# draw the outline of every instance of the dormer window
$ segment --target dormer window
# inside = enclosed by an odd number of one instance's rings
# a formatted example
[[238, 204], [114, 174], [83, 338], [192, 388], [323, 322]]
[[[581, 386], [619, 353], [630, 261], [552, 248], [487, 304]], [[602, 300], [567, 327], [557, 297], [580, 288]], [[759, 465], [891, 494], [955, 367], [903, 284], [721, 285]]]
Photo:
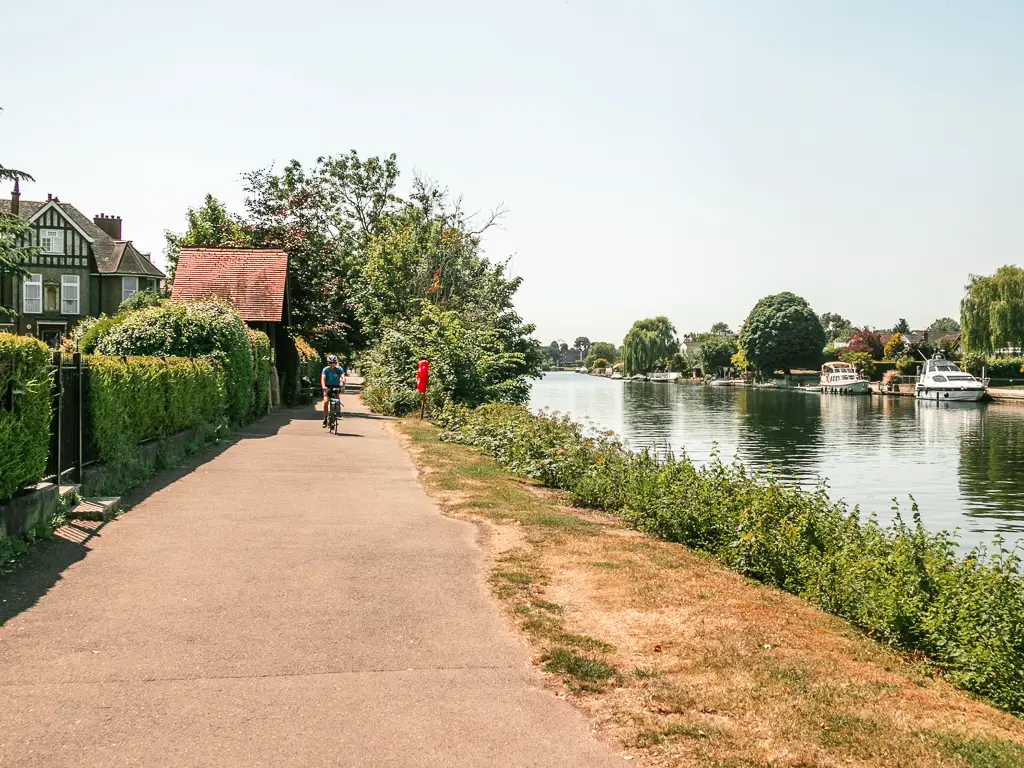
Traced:
[[40, 245], [44, 254], [64, 254], [64, 239], [62, 230], [56, 230], [44, 229], [40, 231]]

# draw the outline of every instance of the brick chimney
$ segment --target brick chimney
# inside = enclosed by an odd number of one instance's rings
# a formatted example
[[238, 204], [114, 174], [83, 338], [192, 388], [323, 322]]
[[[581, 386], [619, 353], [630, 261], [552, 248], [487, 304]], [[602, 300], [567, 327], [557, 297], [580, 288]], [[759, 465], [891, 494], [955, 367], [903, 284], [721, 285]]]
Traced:
[[120, 217], [115, 216], [111, 216], [101, 213], [93, 219], [94, 224], [114, 240], [122, 240], [122, 221]]
[[20, 191], [19, 180], [15, 177], [15, 182], [11, 197], [11, 213], [14, 215], [19, 215], [20, 207]]

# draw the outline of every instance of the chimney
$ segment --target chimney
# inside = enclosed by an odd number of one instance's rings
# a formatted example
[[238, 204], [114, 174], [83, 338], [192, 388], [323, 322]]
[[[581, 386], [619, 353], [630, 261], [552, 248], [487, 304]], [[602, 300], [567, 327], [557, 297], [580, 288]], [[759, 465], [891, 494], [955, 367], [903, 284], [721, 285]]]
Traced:
[[20, 207], [20, 191], [19, 180], [15, 177], [15, 182], [11, 197], [11, 213], [14, 215], [19, 215]]
[[114, 216], [109, 216], [102, 213], [93, 219], [94, 224], [114, 240], [122, 240], [122, 221], [120, 217]]

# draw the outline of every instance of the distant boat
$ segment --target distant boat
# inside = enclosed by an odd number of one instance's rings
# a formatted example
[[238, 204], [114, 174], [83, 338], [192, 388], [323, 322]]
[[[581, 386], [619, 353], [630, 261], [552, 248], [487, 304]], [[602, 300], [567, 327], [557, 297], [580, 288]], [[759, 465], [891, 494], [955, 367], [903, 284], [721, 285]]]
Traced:
[[709, 383], [710, 386], [732, 386], [738, 383], [740, 383], [735, 380], [729, 379], [715, 378], [717, 379], [712, 379]]
[[677, 372], [655, 372], [650, 375], [649, 380], [653, 382], [673, 382], [681, 378], [681, 374]]
[[915, 388], [915, 398], [922, 400], [976, 402], [982, 399], [986, 393], [986, 383], [963, 371], [953, 362], [937, 356], [927, 361]]
[[589, 370], [585, 367], [581, 367], [577, 369], [576, 368], [576, 373], [581, 374], [587, 374]]
[[616, 371], [611, 374], [610, 379], [613, 380], [623, 380], [623, 375], [618, 371]]
[[642, 374], [637, 373], [629, 379], [632, 381], [648, 381], [648, 377]]
[[860, 375], [852, 364], [844, 362], [829, 362], [822, 366], [819, 388], [822, 393], [843, 394], [870, 394], [870, 383], [868, 379]]

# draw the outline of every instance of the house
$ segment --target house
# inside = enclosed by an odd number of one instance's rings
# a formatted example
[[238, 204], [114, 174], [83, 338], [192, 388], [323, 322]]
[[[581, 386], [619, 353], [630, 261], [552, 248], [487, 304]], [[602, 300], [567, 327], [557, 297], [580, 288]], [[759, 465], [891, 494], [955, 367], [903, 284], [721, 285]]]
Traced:
[[17, 181], [10, 200], [0, 201], [0, 211], [20, 216], [30, 223], [32, 231], [24, 245], [40, 246], [39, 254], [30, 257], [23, 265], [30, 275], [26, 277], [5, 276], [0, 282], [0, 303], [16, 310], [15, 318], [0, 318], [0, 331], [34, 336], [55, 347], [83, 317], [115, 313], [123, 300], [142, 290], [158, 290], [165, 278], [164, 273], [152, 263], [149, 256], [139, 251], [130, 240], [122, 239], [122, 219], [101, 214], [91, 220], [73, 206], [49, 195], [46, 201], [21, 200]]
[[278, 331], [288, 321], [287, 294], [287, 254], [282, 250], [272, 249], [220, 248], [183, 248], [179, 254], [172, 288], [171, 303], [181, 303], [216, 296], [230, 301], [250, 328], [267, 333], [274, 348], [278, 339], [287, 335]]

